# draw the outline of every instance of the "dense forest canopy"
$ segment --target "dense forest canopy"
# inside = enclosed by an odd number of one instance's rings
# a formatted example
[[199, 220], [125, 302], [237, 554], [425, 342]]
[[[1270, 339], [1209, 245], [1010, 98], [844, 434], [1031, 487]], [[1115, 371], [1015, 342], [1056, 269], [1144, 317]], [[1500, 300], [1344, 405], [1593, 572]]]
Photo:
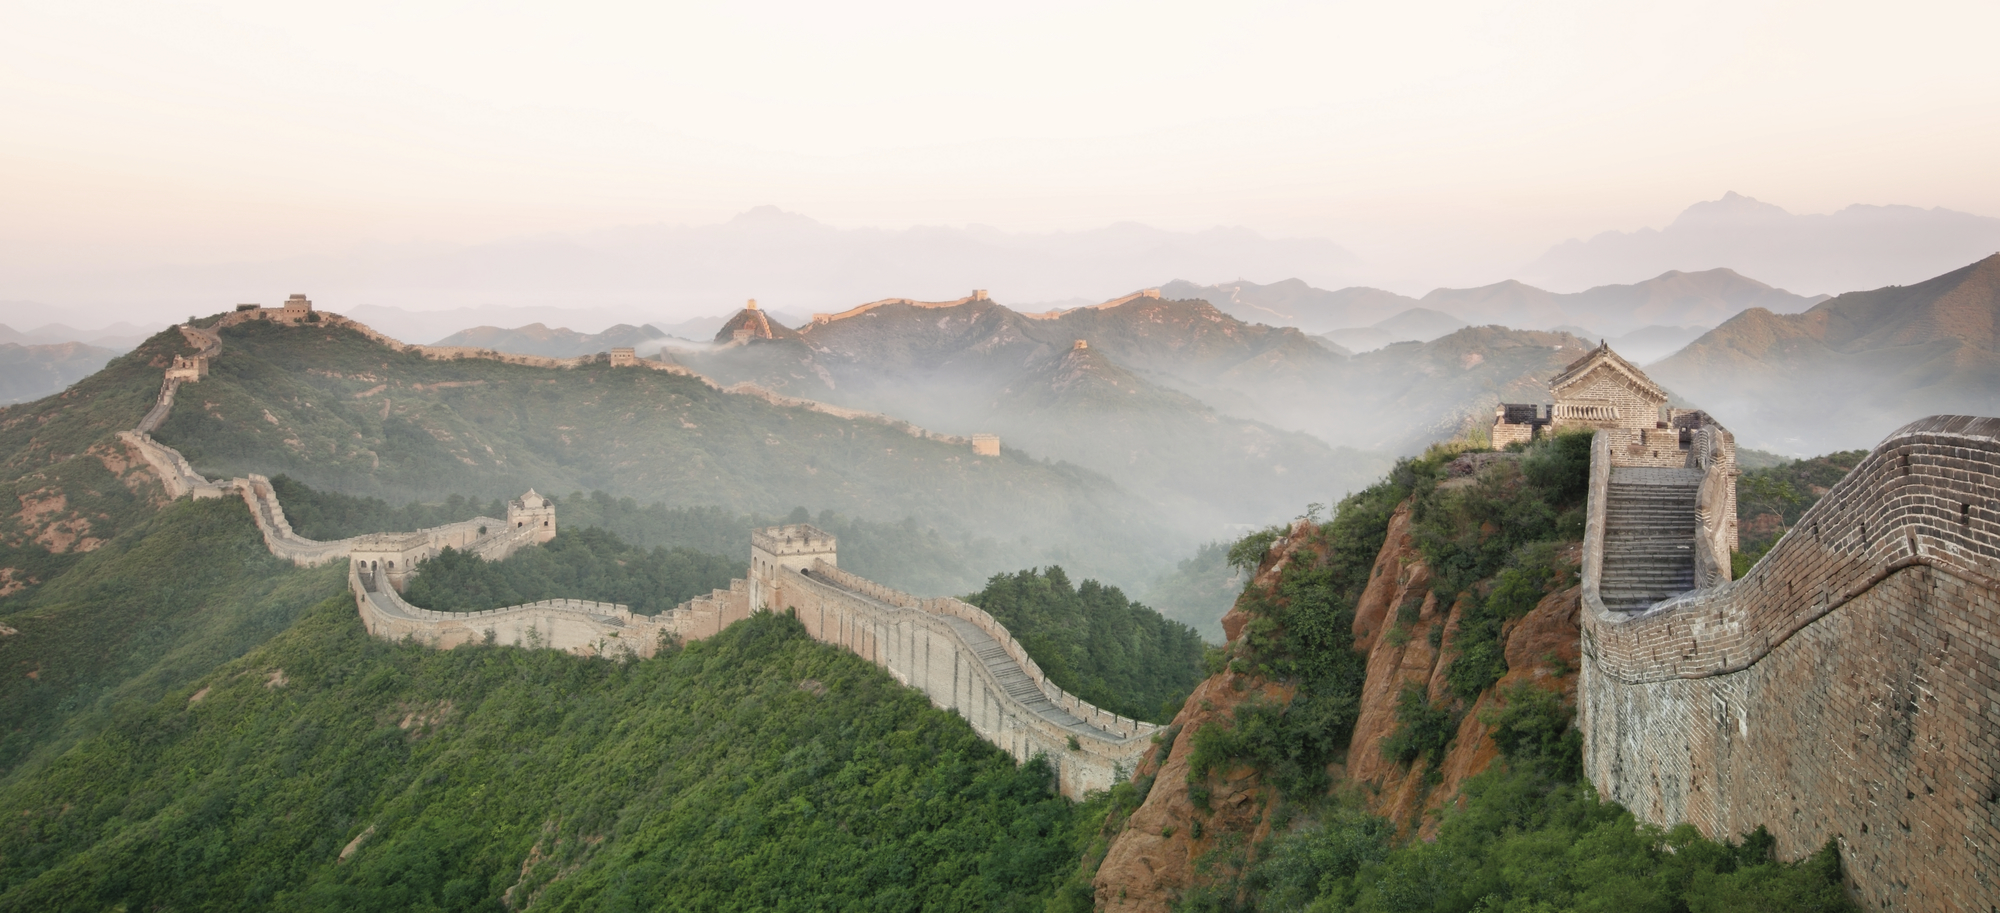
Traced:
[[476, 646], [446, 652], [369, 638], [345, 595], [326, 599], [268, 644], [160, 698], [119, 707], [103, 730], [0, 792], [0, 909], [484, 910], [531, 905], [538, 909], [1038, 909], [1070, 873], [1092, 809], [1057, 797], [1043, 764], [1018, 765], [951, 716], [857, 657], [812, 641], [790, 617], [763, 614], [707, 640], [643, 662], [620, 663], [548, 651]]
[[1126, 598], [1120, 589], [1089, 580], [1074, 586], [1060, 566], [992, 576], [985, 589], [964, 599], [986, 611], [1007, 628], [1058, 686], [1102, 708], [1132, 718], [1164, 722], [1171, 719], [1194, 686], [1205, 676], [1201, 663], [1204, 645], [1193, 629]]

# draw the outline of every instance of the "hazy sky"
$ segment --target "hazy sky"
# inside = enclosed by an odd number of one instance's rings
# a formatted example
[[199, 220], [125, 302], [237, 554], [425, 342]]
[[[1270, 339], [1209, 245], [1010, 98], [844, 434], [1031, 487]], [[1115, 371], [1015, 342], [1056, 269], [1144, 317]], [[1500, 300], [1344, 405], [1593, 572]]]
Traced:
[[0, 266], [229, 261], [296, 255], [366, 242], [469, 242], [539, 231], [651, 222], [703, 224], [766, 202], [840, 226], [986, 223], [1010, 229], [1075, 229], [1128, 219], [1174, 229], [1241, 224], [1275, 236], [1323, 236], [1366, 254], [1401, 250], [1515, 263], [1566, 237], [1663, 224], [1687, 204], [1735, 190], [1805, 213], [1857, 203], [1902, 203], [2000, 215], [2000, 69], [1992, 60], [2000, 3], [1543, 2], [1537, 3], [771, 3], [683, 4], [6, 2], [0, 23]]

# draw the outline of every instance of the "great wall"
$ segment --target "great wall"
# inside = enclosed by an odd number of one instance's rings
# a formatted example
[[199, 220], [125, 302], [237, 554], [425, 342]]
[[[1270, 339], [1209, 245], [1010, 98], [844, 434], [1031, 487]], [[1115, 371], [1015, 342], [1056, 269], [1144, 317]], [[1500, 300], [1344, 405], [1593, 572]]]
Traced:
[[1666, 395], [1634, 367], [1602, 346], [1553, 379], [1553, 405], [1503, 404], [1496, 412], [1493, 442], [1528, 439], [1544, 429], [1594, 428], [1583, 554], [1579, 715], [1586, 775], [1600, 792], [1660, 827], [1691, 823], [1711, 838], [1734, 838], [1763, 825], [1783, 858], [1802, 858], [1831, 841], [1838, 844], [1851, 891], [1873, 910], [2000, 911], [2000, 419], [1933, 415], [1895, 431], [1811, 508], [1742, 579], [1729, 580], [1736, 519], [1734, 443], [1729, 433], [1699, 411], [1667, 409]]
[[[348, 584], [364, 627], [375, 636], [447, 649], [478, 643], [559, 649], [580, 655], [650, 657], [664, 645], [708, 638], [756, 611], [792, 611], [814, 639], [843, 647], [887, 670], [899, 682], [922, 691], [939, 707], [956, 711], [985, 739], [1024, 762], [1041, 756], [1053, 767], [1061, 793], [1073, 798], [1117, 784], [1137, 764], [1159, 726], [1104, 711], [1054, 685], [1008, 631], [985, 611], [953, 598], [921, 599], [841, 571], [835, 538], [805, 524], [753, 531], [750, 576], [654, 616], [633, 613], [627, 606], [582, 600], [552, 600], [475, 612], [438, 612], [411, 605], [398, 592], [420, 562], [449, 547], [495, 561], [556, 535], [554, 503], [531, 490], [509, 504], [506, 518], [481, 517], [414, 532], [369, 534], [331, 542], [309, 540], [294, 532], [268, 479], [257, 475], [223, 481], [205, 479], [176, 451], [150, 437], [170, 413], [182, 384], [199, 381], [221, 351], [220, 328], [255, 319], [345, 326], [392, 347], [436, 359], [486, 358], [546, 368], [573, 367], [588, 359], [556, 359], [401, 344], [343, 317], [313, 312], [300, 295], [285, 309], [238, 309], [210, 328], [179, 327], [196, 354], [176, 358], [151, 409], [134, 429], [120, 435], [157, 473], [171, 498], [241, 496], [272, 554], [306, 567], [348, 559]], [[726, 389], [801, 408], [837, 409], [737, 385]], [[883, 421], [915, 435], [961, 442], [874, 414], [837, 410], [844, 417]], [[659, 370], [687, 370], [641, 359], [635, 363]]]
[[1873, 909], [1990, 911], [2000, 906], [2000, 549], [2000, 419], [1940, 416], [1912, 423], [1893, 434], [1832, 490], [1744, 577], [1629, 613], [1609, 608], [1602, 598], [1604, 553], [1618, 541], [1607, 491], [1617, 478], [1607, 434], [1594, 441], [1585, 548], [1581, 708], [1587, 774], [1600, 790], [1654, 824], [1692, 823], [1710, 836], [1733, 836], [1763, 825], [1776, 837], [1779, 855], [1795, 859], [1836, 840], [1855, 893]]
[[[1944, 415], [1912, 422], [1879, 445], [1740, 580], [1728, 579], [1736, 523], [1734, 438], [1701, 411], [1668, 409], [1664, 391], [1602, 346], [1557, 377], [1551, 406], [1501, 404], [1492, 431], [1495, 446], [1562, 428], [1593, 428], [1582, 575], [1582, 663], [1578, 701], [1586, 774], [1599, 791], [1654, 825], [1689, 823], [1718, 839], [1766, 826], [1786, 859], [1837, 843], [1853, 893], [1872, 909], [2000, 911], [2000, 420]], [[664, 642], [703, 639], [758, 610], [790, 610], [813, 636], [873, 661], [1018, 758], [1048, 757], [1066, 796], [1109, 787], [1135, 766], [1159, 727], [1109, 714], [1057, 689], [999, 623], [957, 599], [917, 599], [840, 570], [834, 538], [803, 524], [754, 532], [749, 578], [650, 618], [618, 605], [565, 599], [472, 613], [438, 613], [407, 604], [395, 585], [421, 559], [448, 545], [496, 558], [554, 534], [554, 511], [532, 491], [511, 504], [506, 519], [482, 518], [425, 531], [316, 543], [293, 534], [267, 479], [206, 480], [149, 434], [169, 413], [179, 384], [198, 380], [221, 345], [215, 331], [182, 327], [198, 356], [174, 363], [153, 411], [126, 437], [176, 496], [242, 495], [273, 553], [304, 565], [350, 558], [349, 585], [370, 633], [447, 648], [478, 642], [550, 647], [587, 655], [650, 655]], [[424, 352], [426, 357], [486, 357], [480, 354]]]

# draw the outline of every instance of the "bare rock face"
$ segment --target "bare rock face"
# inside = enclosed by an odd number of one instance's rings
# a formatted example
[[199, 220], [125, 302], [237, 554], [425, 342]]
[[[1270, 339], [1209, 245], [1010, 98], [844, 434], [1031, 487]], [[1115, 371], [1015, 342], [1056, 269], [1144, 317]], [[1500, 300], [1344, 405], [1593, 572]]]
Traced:
[[[1272, 791], [1263, 785], [1251, 767], [1244, 765], [1213, 775], [1208, 812], [1195, 807], [1187, 778], [1194, 734], [1207, 724], [1231, 719], [1237, 706], [1254, 699], [1276, 704], [1290, 701], [1294, 688], [1225, 669], [1198, 685], [1171, 724], [1172, 741], [1157, 745], [1135, 771], [1135, 780], [1154, 779], [1146, 798], [1113, 840], [1094, 880], [1097, 910], [1124, 913], [1166, 913], [1185, 891], [1203, 881], [1194, 864], [1225, 835], [1242, 835], [1253, 843], [1267, 835]], [[1301, 520], [1287, 537], [1276, 542], [1254, 582], [1270, 587], [1304, 545], [1309, 527]], [[1236, 640], [1252, 617], [1235, 607], [1221, 621], [1230, 641]]]
[[[1397, 728], [1397, 702], [1406, 685], [1419, 685], [1433, 702], [1448, 699], [1448, 671], [1461, 616], [1473, 607], [1470, 596], [1445, 606], [1430, 591], [1432, 574], [1412, 540], [1410, 509], [1407, 503], [1395, 511], [1353, 620], [1355, 647], [1369, 656], [1359, 717], [1344, 763], [1328, 767], [1337, 789], [1359, 787], [1371, 810], [1425, 836], [1435, 831], [1438, 810], [1470, 778], [1486, 770], [1500, 755], [1482, 718], [1501, 705], [1503, 693], [1519, 682], [1532, 681], [1573, 698], [1580, 651], [1580, 590], [1574, 586], [1546, 596], [1527, 616], [1508, 622], [1500, 632], [1510, 672], [1468, 707], [1436, 777], [1427, 777], [1422, 765], [1402, 765], [1383, 755], [1380, 745]], [[1097, 909], [1119, 913], [1163, 913], [1188, 891], [1233, 873], [1196, 864], [1228, 837], [1252, 851], [1268, 835], [1275, 792], [1247, 765], [1210, 775], [1209, 813], [1196, 807], [1189, 793], [1188, 772], [1194, 734], [1207, 723], [1231, 724], [1235, 708], [1253, 699], [1282, 704], [1294, 695], [1291, 686], [1226, 669], [1199, 685], [1172, 723], [1173, 741], [1156, 746], [1135, 772], [1135, 779], [1154, 778], [1146, 798], [1113, 839], [1094, 881]], [[1272, 587], [1291, 561], [1319, 559], [1303, 522], [1275, 544], [1254, 579], [1258, 587]], [[1221, 622], [1231, 642], [1237, 641], [1252, 618], [1239, 604]], [[1442, 627], [1439, 644], [1432, 646], [1431, 631]], [[1563, 557], [1573, 565], [1577, 557], [1573, 545]]]
[[[1456, 795], [1465, 780], [1484, 771], [1499, 756], [1483, 718], [1501, 706], [1501, 695], [1519, 681], [1533, 680], [1573, 697], [1580, 652], [1580, 590], [1574, 587], [1546, 596], [1530, 614], [1507, 623], [1500, 634], [1510, 671], [1466, 708], [1456, 736], [1438, 768], [1441, 779], [1428, 777], [1422, 765], [1402, 765], [1385, 756], [1379, 746], [1396, 730], [1399, 699], [1407, 685], [1417, 685], [1433, 703], [1449, 701], [1448, 673], [1462, 616], [1474, 607], [1467, 596], [1446, 608], [1430, 590], [1431, 573], [1411, 539], [1408, 505], [1394, 513], [1371, 580], [1358, 605], [1355, 623], [1355, 647], [1368, 653], [1368, 669], [1358, 718], [1347, 756], [1346, 777], [1366, 786], [1372, 812], [1388, 817], [1405, 829], [1416, 826], [1426, 835], [1433, 832], [1438, 818], [1428, 814]], [[1432, 630], [1443, 627], [1438, 646], [1432, 647]]]

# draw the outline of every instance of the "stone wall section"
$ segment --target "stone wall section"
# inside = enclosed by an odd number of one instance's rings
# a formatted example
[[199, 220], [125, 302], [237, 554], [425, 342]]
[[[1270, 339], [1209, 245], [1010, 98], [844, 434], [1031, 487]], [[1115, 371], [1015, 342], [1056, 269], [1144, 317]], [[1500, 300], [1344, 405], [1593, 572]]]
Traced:
[[[1102, 710], [1054, 685], [1009, 632], [986, 612], [955, 599], [920, 599], [838, 570], [831, 536], [810, 545], [790, 539], [810, 527], [778, 527], [753, 533], [753, 576], [649, 618], [618, 604], [562, 599], [467, 613], [432, 611], [408, 604], [397, 591], [417, 562], [451, 546], [493, 561], [553, 535], [553, 511], [532, 491], [510, 505], [509, 520], [478, 518], [411, 533], [376, 533], [330, 542], [309, 540], [293, 531], [269, 479], [258, 474], [224, 483], [203, 479], [176, 450], [154, 441], [149, 434], [170, 412], [180, 380], [169, 380], [139, 428], [121, 435], [159, 473], [171, 496], [240, 493], [271, 553], [306, 567], [349, 558], [349, 586], [364, 626], [374, 637], [423, 643], [439, 649], [486, 643], [557, 649], [588, 656], [647, 658], [669, 643], [704, 639], [759, 610], [793, 610], [812, 635], [880, 665], [900, 682], [924, 691], [937, 706], [959, 712], [981, 736], [1024, 762], [1038, 756], [1049, 758], [1063, 794], [1074, 797], [1109, 788], [1134, 769], [1159, 727]], [[337, 315], [321, 314], [322, 322], [354, 328], [404, 350], [421, 349], [427, 357], [484, 357], [402, 345]], [[209, 358], [219, 351], [220, 339], [213, 330], [184, 329]], [[270, 317], [248, 309], [224, 316], [223, 325]], [[546, 513], [551, 525], [517, 524], [513, 520]], [[785, 405], [826, 406], [755, 391]], [[582, 361], [519, 356], [520, 362], [572, 362]], [[899, 422], [915, 436], [948, 439]]]
[[843, 647], [883, 667], [900, 682], [924, 692], [936, 706], [958, 712], [984, 738], [1024, 762], [1041, 755], [1054, 767], [1061, 793], [1074, 798], [1113, 786], [1135, 769], [1159, 727], [1106, 712], [1053, 686], [1004, 628], [983, 611], [954, 599], [919, 599], [847, 573], [821, 560], [807, 571], [775, 566], [767, 589], [777, 600], [762, 609], [792, 611], [814, 638]]
[[1825, 497], [1742, 579], [1666, 602], [1636, 616], [1607, 612], [1596, 591], [1605, 533], [1602, 504], [1609, 473], [1609, 442], [1601, 435], [1594, 449], [1585, 548], [1581, 715], [1587, 773], [1600, 790], [1654, 824], [1692, 823], [1712, 837], [1731, 837], [1763, 824], [1777, 837], [1780, 854], [1794, 859], [1836, 840], [1856, 895], [1874, 909], [1987, 911], [2000, 907], [2000, 419], [1940, 415], [1913, 423], [1891, 435]]

